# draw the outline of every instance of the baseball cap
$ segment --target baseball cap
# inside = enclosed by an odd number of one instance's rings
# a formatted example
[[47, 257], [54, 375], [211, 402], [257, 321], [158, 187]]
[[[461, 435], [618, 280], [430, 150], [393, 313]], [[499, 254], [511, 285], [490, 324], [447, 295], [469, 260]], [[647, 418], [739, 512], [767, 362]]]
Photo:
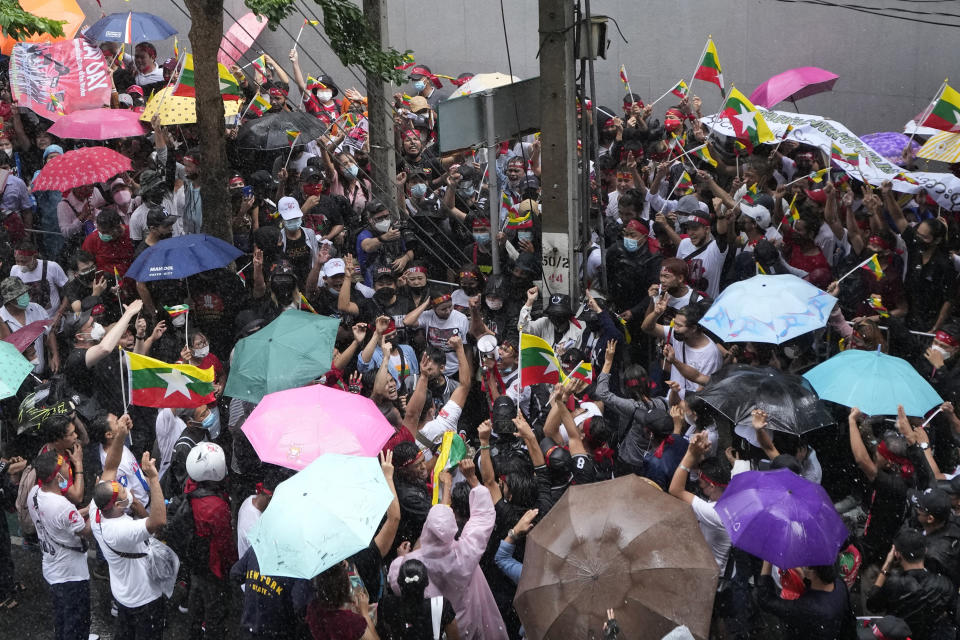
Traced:
[[303, 214], [298, 203], [294, 197], [287, 196], [280, 199], [277, 205], [277, 209], [283, 220], [290, 220], [298, 218], [302, 218]]
[[941, 481], [938, 483], [941, 489], [949, 495], [960, 495], [960, 476], [956, 476], [948, 481]]
[[131, 85], [126, 89], [125, 93], [129, 95], [137, 95], [142, 98], [144, 95], [143, 89], [138, 85]]
[[147, 220], [147, 228], [158, 227], [165, 227], [172, 226], [176, 221], [176, 216], [167, 214], [163, 209], [152, 209], [148, 211]]
[[905, 528], [898, 533], [894, 540], [894, 547], [903, 557], [909, 561], [914, 562], [922, 558], [925, 554], [925, 542], [923, 534], [915, 529], [909, 528]]
[[409, 100], [409, 110], [414, 113], [418, 113], [430, 109], [427, 99], [423, 97], [418, 95], [413, 97]]
[[700, 201], [695, 195], [687, 195], [680, 198], [677, 205], [676, 210], [679, 213], [699, 215], [701, 212]]
[[323, 274], [325, 278], [330, 278], [339, 275], [345, 274], [345, 261], [339, 258], [331, 258], [323, 265]]
[[550, 297], [549, 303], [544, 310], [544, 315], [550, 315], [554, 313], [566, 315], [572, 315], [573, 312], [571, 307], [569, 295], [563, 294], [555, 294]]
[[519, 189], [521, 192], [528, 189], [540, 189], [540, 181], [537, 176], [527, 174], [520, 182]]
[[66, 314], [64, 320], [64, 334], [67, 339], [72, 339], [79, 330], [85, 325], [92, 315], [95, 315], [98, 306], [102, 309], [102, 305], [98, 305], [89, 311], [74, 312]]
[[389, 279], [394, 281], [396, 280], [396, 276], [391, 268], [386, 266], [381, 266], [376, 269], [373, 280], [375, 281], [383, 279]]
[[951, 511], [951, 501], [949, 496], [945, 491], [936, 488], [934, 489], [929, 489], [918, 496], [918, 508], [933, 516], [939, 521], [944, 521], [949, 518]]
[[742, 214], [750, 218], [762, 229], [766, 229], [770, 226], [771, 218], [769, 210], [765, 207], [761, 205], [749, 205], [741, 202], [740, 207]]
[[895, 616], [889, 615], [878, 619], [870, 620], [868, 626], [857, 629], [858, 640], [877, 640], [879, 637], [887, 640], [909, 640], [911, 634], [911, 630], [908, 624], [902, 619]]
[[118, 94], [118, 100], [119, 104], [124, 105], [128, 107], [133, 107], [133, 99], [129, 94], [125, 93]]

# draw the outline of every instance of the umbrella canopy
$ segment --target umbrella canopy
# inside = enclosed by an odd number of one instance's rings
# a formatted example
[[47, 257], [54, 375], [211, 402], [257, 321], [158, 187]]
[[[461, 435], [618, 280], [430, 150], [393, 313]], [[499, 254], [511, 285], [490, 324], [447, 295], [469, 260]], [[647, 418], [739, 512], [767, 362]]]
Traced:
[[789, 99], [793, 101], [819, 93], [831, 90], [839, 76], [829, 71], [816, 67], [799, 67], [774, 75], [754, 90], [749, 99], [753, 104], [770, 109], [780, 102]]
[[[167, 126], [197, 123], [196, 104], [196, 99], [191, 97], [173, 96], [174, 87], [167, 87], [156, 93], [145, 106], [144, 111], [140, 114], [139, 119], [144, 122], [151, 122], [155, 114], [159, 113], [160, 125]], [[223, 101], [225, 118], [239, 114], [240, 102], [236, 100]]]
[[793, 274], [779, 275], [760, 275], [732, 284], [721, 293], [699, 323], [725, 342], [756, 342], [780, 344], [801, 335], [825, 327], [837, 299]]
[[509, 84], [513, 82], [518, 82], [520, 78], [497, 72], [474, 75], [470, 80], [459, 87], [451, 94], [450, 98], [454, 98], [469, 95]]
[[107, 147], [97, 146], [71, 150], [47, 162], [31, 184], [31, 191], [66, 191], [75, 187], [104, 182], [118, 174], [132, 169], [132, 164], [129, 158]]
[[927, 141], [919, 150], [916, 155], [920, 158], [948, 163], [953, 163], [960, 162], [960, 133], [940, 132], [930, 137]]
[[779, 469], [774, 471], [748, 471], [735, 475], [715, 506], [720, 518], [729, 534], [733, 545], [781, 568], [829, 565], [834, 563], [841, 546], [849, 534], [842, 520], [824, 489], [787, 469]]
[[89, 27], [85, 33], [85, 37], [93, 41], [99, 41], [124, 42], [130, 44], [135, 44], [145, 41], [154, 41], [163, 40], [179, 33], [173, 27], [162, 18], [148, 13], [134, 12], [122, 12], [111, 14], [102, 18]]
[[879, 132], [861, 136], [861, 140], [888, 161], [899, 166], [903, 166], [902, 153], [908, 143], [913, 147], [914, 156], [920, 148], [920, 144], [916, 141], [911, 141], [910, 137], [898, 132]]
[[[801, 376], [785, 373], [771, 367], [756, 367], [740, 364], [733, 364], [725, 367], [711, 376], [710, 382], [696, 396], [735, 424], [748, 426], [754, 408], [763, 409], [768, 414], [768, 428], [799, 436], [808, 432], [834, 424], [835, 420], [826, 409], [809, 383]], [[749, 438], [752, 434], [743, 432], [738, 428], [737, 432]]]
[[13, 344], [5, 341], [0, 341], [0, 400], [10, 397], [15, 395], [23, 381], [32, 370], [33, 366], [17, 349]]
[[46, 320], [38, 320], [30, 323], [18, 330], [8, 335], [2, 340], [11, 344], [22, 354], [38, 337], [44, 333], [52, 321], [48, 319]]
[[86, 18], [82, 9], [75, 0], [18, 0], [21, 8], [36, 16], [65, 21], [63, 25], [64, 37], [54, 37], [48, 34], [36, 34], [25, 36], [19, 40], [15, 40], [8, 35], [4, 34], [0, 38], [0, 52], [8, 56], [17, 42], [38, 43], [73, 39]]
[[330, 567], [367, 547], [393, 497], [376, 458], [328, 454], [317, 459], [310, 466], [278, 485], [268, 506], [248, 535], [256, 553], [261, 572], [265, 575], [310, 579]]
[[[269, 324], [252, 335], [240, 340], [235, 347], [232, 365], [224, 393], [231, 397], [236, 397], [256, 403], [268, 394], [305, 385], [329, 370], [332, 360], [333, 346], [339, 324], [338, 319], [297, 310], [287, 310]], [[344, 412], [340, 418], [350, 415]], [[298, 419], [307, 418], [301, 414]]]
[[139, 120], [139, 114], [131, 110], [121, 109], [98, 108], [72, 112], [58, 119], [49, 129], [49, 133], [61, 138], [93, 140], [105, 140], [126, 137], [136, 137], [144, 134], [144, 129]]
[[294, 469], [302, 469], [322, 455], [335, 454], [376, 456], [395, 431], [372, 400], [366, 397], [322, 385], [310, 385], [267, 394], [260, 402], [244, 423], [242, 429], [262, 461]]
[[242, 252], [232, 245], [212, 236], [201, 234], [189, 234], [165, 239], [142, 252], [128, 269], [125, 275], [140, 282], [147, 282], [161, 280], [182, 279], [201, 272], [223, 267], [242, 255]]
[[301, 112], [286, 111], [281, 113], [268, 114], [243, 124], [238, 132], [236, 143], [240, 148], [265, 150], [278, 149], [288, 149], [291, 145], [287, 131], [295, 131], [301, 133], [292, 146], [302, 146], [326, 133], [327, 128], [322, 121], [311, 115]]
[[523, 570], [514, 602], [528, 637], [534, 640], [549, 639], [588, 638], [602, 627], [607, 609], [613, 607], [624, 638], [661, 638], [679, 625], [686, 625], [697, 638], [707, 638], [718, 571], [716, 560], [706, 543], [690, 507], [635, 474], [597, 483], [571, 486], [527, 538]]
[[267, 25], [267, 20], [261, 16], [257, 16], [252, 12], [248, 12], [236, 21], [223, 36], [217, 58], [219, 62], [228, 66], [237, 63], [253, 44], [255, 40]]
[[905, 360], [876, 351], [868, 351], [851, 349], [839, 353], [803, 374], [822, 399], [850, 407], [858, 407], [867, 415], [897, 415], [899, 405], [903, 405], [906, 414], [910, 416], [922, 416], [935, 407], [942, 404], [943, 400], [929, 383]]

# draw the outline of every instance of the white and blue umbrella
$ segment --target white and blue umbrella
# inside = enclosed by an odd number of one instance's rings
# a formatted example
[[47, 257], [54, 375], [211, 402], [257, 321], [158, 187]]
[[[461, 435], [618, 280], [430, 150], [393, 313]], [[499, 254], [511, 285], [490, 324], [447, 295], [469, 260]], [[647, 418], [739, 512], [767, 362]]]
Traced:
[[801, 335], [825, 327], [837, 299], [795, 275], [758, 275], [746, 280], [732, 284], [721, 293], [699, 323], [725, 342], [751, 342], [781, 344]]
[[905, 360], [876, 351], [850, 349], [837, 354], [804, 374], [821, 399], [834, 402], [849, 407], [857, 407], [866, 415], [897, 415], [899, 404], [904, 407], [906, 415], [919, 417], [943, 403], [942, 399], [930, 384]]
[[145, 41], [157, 41], [166, 39], [176, 34], [177, 30], [162, 18], [152, 14], [140, 12], [121, 12], [105, 16], [90, 26], [84, 33], [85, 37], [91, 40], [101, 42], [105, 41], [122, 42], [133, 44]]
[[190, 234], [163, 239], [147, 249], [136, 258], [126, 272], [126, 276], [140, 282], [186, 278], [200, 272], [221, 268], [243, 255], [241, 251], [229, 243], [212, 236], [201, 234]]

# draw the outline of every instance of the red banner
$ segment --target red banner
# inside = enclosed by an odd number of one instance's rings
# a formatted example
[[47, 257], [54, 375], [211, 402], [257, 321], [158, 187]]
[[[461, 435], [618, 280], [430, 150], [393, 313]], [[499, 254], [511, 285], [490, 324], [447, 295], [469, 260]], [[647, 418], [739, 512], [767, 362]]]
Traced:
[[74, 111], [109, 106], [112, 87], [108, 64], [99, 48], [82, 38], [48, 43], [17, 43], [14, 47], [10, 59], [10, 83], [14, 100], [43, 117], [53, 120]]

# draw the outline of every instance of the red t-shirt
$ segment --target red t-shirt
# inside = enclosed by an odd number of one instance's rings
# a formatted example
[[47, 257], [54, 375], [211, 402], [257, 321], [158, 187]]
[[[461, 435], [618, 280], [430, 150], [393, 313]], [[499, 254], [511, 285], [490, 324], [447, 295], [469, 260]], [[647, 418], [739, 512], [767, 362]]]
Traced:
[[92, 254], [95, 258], [97, 269], [106, 272], [108, 276], [113, 275], [115, 266], [119, 275], [123, 276], [133, 261], [134, 249], [129, 236], [128, 226], [123, 226], [123, 232], [121, 236], [114, 238], [108, 242], [104, 242], [96, 231], [87, 235], [82, 244], [82, 249]]
[[321, 607], [314, 601], [307, 606], [306, 619], [314, 640], [358, 640], [364, 635], [367, 625], [363, 617], [356, 613], [343, 609], [329, 610]]

